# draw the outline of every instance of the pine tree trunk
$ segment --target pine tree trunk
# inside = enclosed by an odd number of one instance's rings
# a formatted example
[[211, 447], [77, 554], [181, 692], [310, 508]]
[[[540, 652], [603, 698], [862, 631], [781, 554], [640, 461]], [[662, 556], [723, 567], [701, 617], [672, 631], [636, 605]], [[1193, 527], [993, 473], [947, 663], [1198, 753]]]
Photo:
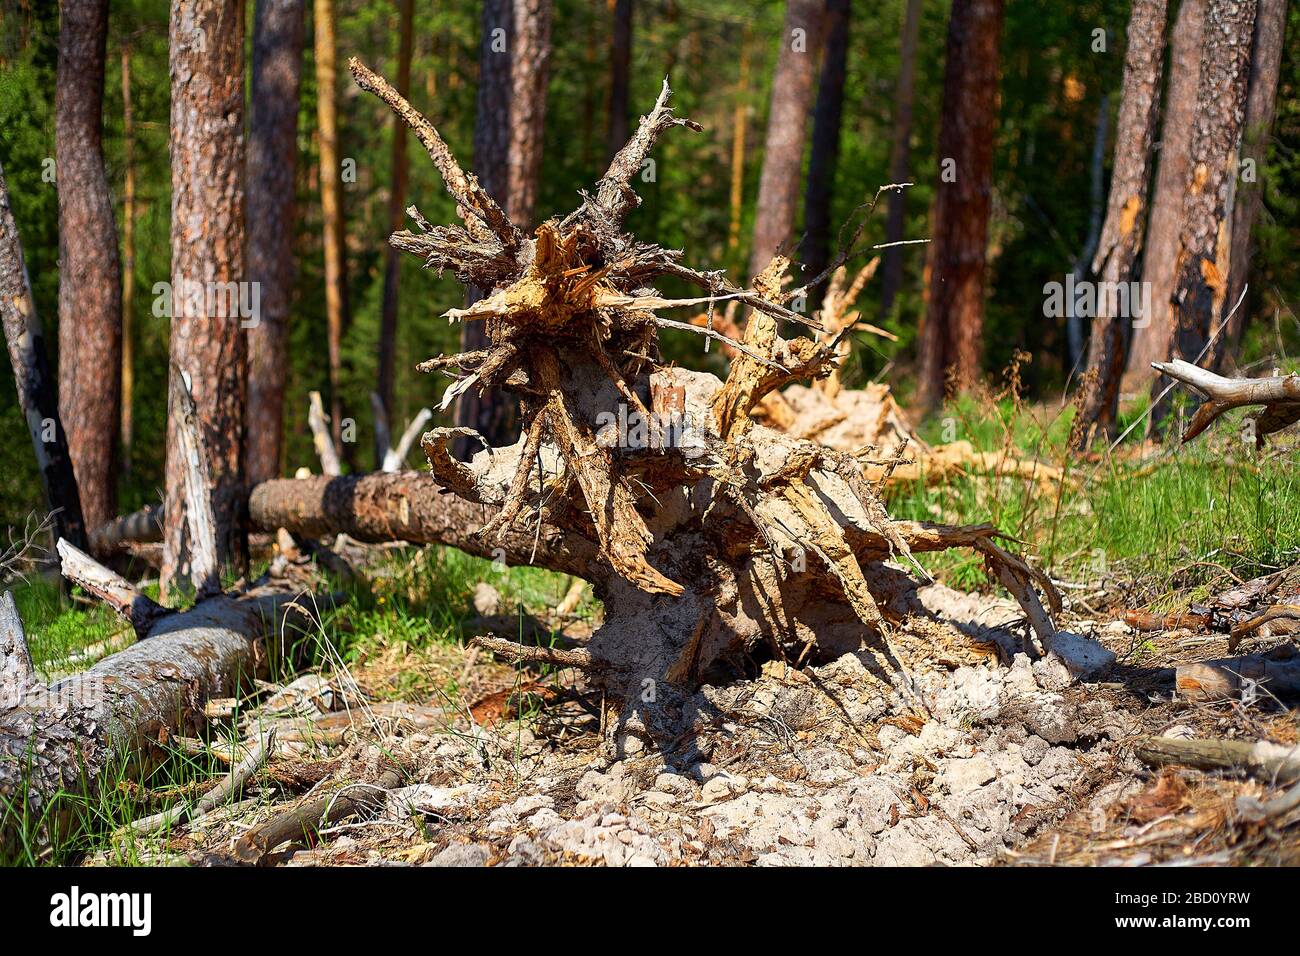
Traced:
[[787, 0], [785, 19], [780, 38], [780, 50], [774, 75], [749, 266], [749, 277], [758, 275], [776, 252], [788, 242], [794, 227], [800, 191], [801, 172], [809, 115], [812, 109], [825, 16], [825, 0]]
[[341, 159], [338, 147], [336, 44], [334, 12], [334, 0], [314, 0], [315, 37], [314, 42], [319, 142], [320, 181], [322, 210], [327, 322], [327, 345], [331, 402], [331, 429], [336, 448], [345, 453], [349, 450], [342, 441], [343, 406], [341, 393], [342, 339], [349, 322]]
[[[172, 212], [171, 238], [173, 309], [170, 350], [171, 376], [188, 376], [207, 448], [218, 561], [243, 565], [245, 549], [240, 529], [244, 487], [242, 464], [247, 342], [240, 319], [216, 293], [244, 280], [244, 5], [236, 0], [172, 0], [170, 27]], [[185, 528], [185, 473], [173, 388], [169, 390], [162, 584], [164, 596], [189, 585], [191, 544]]]
[[[922, 4], [921, 0], [907, 0], [900, 55], [900, 66], [895, 102], [894, 130], [889, 173], [891, 183], [907, 182], [910, 173], [910, 163], [914, 92], [915, 63]], [[884, 250], [880, 313], [883, 318], [889, 314], [903, 281], [903, 248], [895, 247]], [[903, 241], [906, 218], [906, 190], [897, 190], [889, 194], [885, 238], [886, 244]]]
[[1144, 253], [1142, 281], [1150, 290], [1151, 314], [1144, 325], [1134, 329], [1123, 388], [1130, 391], [1145, 386], [1153, 377], [1151, 362], [1166, 360], [1170, 354], [1174, 323], [1171, 300], [1186, 191], [1191, 178], [1191, 143], [1193, 123], [1197, 114], [1197, 94], [1201, 65], [1202, 37], [1206, 0], [1181, 0], [1170, 40], [1170, 65], [1158, 157], [1158, 168]]
[[61, 4], [55, 129], [60, 251], [59, 320], [59, 405], [78, 482], [85, 520], [93, 528], [116, 514], [116, 448], [120, 422], [121, 326], [121, 274], [112, 198], [107, 180], [102, 149], [102, 120], [108, 16], [108, 0], [86, 0]]
[[129, 477], [132, 468], [134, 376], [133, 320], [134, 298], [136, 191], [134, 155], [135, 133], [131, 89], [130, 48], [124, 44], [121, 51], [121, 69], [123, 108], [124, 174], [122, 243], [122, 283], [120, 453], [122, 474]]
[[[549, 64], [552, 11], [551, 0], [484, 0], [479, 81], [473, 149], [475, 171], [483, 187], [515, 223], [528, 230], [534, 217], [540, 167]], [[475, 429], [494, 445], [507, 444], [514, 429], [514, 404], [490, 389], [482, 395], [472, 390], [461, 395], [457, 402], [456, 425]], [[462, 331], [462, 351], [486, 347], [492, 328], [492, 322], [465, 322]], [[453, 445], [454, 455], [463, 458], [477, 450], [477, 444], [460, 438]], [[492, 290], [472, 289], [467, 299], [471, 304]]]
[[28, 427], [48, 509], [51, 513], [54, 533], [84, 550], [87, 537], [68, 442], [59, 418], [55, 382], [49, 365], [41, 324], [35, 310], [22, 251], [3, 172], [0, 167], [0, 316], [18, 395], [19, 404]]
[[[1127, 47], [1108, 207], [1099, 247], [1092, 264], [1092, 271], [1107, 289], [1128, 288], [1143, 241], [1151, 155], [1159, 114], [1159, 88], [1166, 17], [1166, 0], [1133, 0], [1127, 31]], [[1089, 429], [1076, 431], [1085, 446], [1091, 431], [1110, 437], [1114, 436], [1130, 321], [1143, 318], [1133, 297], [1098, 294], [1092, 324], [1081, 416]]]
[[[831, 222], [831, 205], [839, 155], [844, 93], [847, 70], [850, 0], [828, 0], [826, 9], [824, 54], [815, 109], [809, 170], [805, 199], [804, 239], [801, 255], [805, 281], [821, 274], [830, 262]], [[813, 309], [820, 303], [823, 286], [811, 291], [808, 309]]]
[[245, 465], [250, 485], [279, 476], [281, 466], [288, 334], [296, 269], [294, 244], [296, 219], [295, 176], [297, 161], [297, 126], [305, 28], [305, 0], [257, 0], [253, 44], [251, 116], [247, 177], [248, 277], [260, 287], [260, 322], [249, 331], [249, 373]]
[[[1252, 233], [1263, 202], [1261, 177], [1266, 159], [1273, 122], [1287, 16], [1287, 0], [1258, 0], [1241, 148], [1242, 176], [1238, 183], [1232, 218], [1229, 289], [1226, 301], [1228, 308], [1236, 303], [1247, 283], [1252, 252]], [[1238, 343], [1250, 310], [1247, 300], [1231, 318], [1225, 335], [1230, 348]]]
[[633, 0], [612, 0], [613, 14], [613, 30], [610, 60], [610, 88], [605, 160], [607, 164], [627, 141], [629, 134], [629, 108], [630, 74], [633, 19]]
[[[398, 250], [389, 245], [385, 251], [385, 266], [380, 333], [377, 390], [388, 422], [394, 422], [394, 380], [399, 298], [400, 263]], [[409, 175], [409, 160], [407, 154], [407, 127], [399, 118], [393, 117], [391, 163], [392, 168], [389, 216], [391, 229], [395, 232], [403, 228]], [[399, 0], [399, 42], [397, 72], [397, 89], [405, 96], [409, 95], [413, 38], [414, 0]], [[381, 464], [387, 448], [381, 448], [376, 445], [376, 468]]]
[[939, 149], [940, 175], [932, 216], [932, 241], [928, 258], [930, 276], [927, 311], [919, 336], [917, 404], [930, 408], [941, 400], [948, 382], [961, 391], [976, 383], [981, 369], [987, 233], [991, 203], [993, 142], [998, 100], [999, 45], [1003, 10], [1002, 0], [954, 0], [949, 22]]
[[1218, 331], [1225, 317], [1230, 265], [1229, 215], [1237, 177], [1237, 162], [1248, 84], [1251, 47], [1256, 10], [1255, 0], [1209, 0], [1206, 11], [1202, 66], [1191, 152], [1193, 172], [1185, 203], [1173, 298], [1178, 322], [1175, 345], [1177, 358], [1215, 368], [1223, 355], [1224, 338]]

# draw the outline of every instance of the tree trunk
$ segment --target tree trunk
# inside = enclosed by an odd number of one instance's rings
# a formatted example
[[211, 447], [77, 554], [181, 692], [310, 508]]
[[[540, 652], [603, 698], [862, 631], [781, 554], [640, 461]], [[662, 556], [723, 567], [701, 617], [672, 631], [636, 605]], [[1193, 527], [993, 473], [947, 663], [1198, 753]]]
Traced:
[[610, 88], [605, 160], [607, 165], [627, 140], [629, 133], [629, 108], [630, 74], [633, 19], [633, 0], [610, 0], [613, 11], [613, 31], [610, 58]]
[[[238, 308], [232, 309], [228, 290], [238, 290], [244, 275], [244, 153], [243, 130], [244, 78], [244, 5], [233, 0], [173, 0], [170, 23], [172, 214], [171, 238], [173, 315], [170, 348], [171, 375], [188, 378], [202, 427], [211, 469], [211, 498], [219, 563], [243, 564], [245, 552], [241, 518], [244, 493], [243, 446], [247, 345]], [[189, 585], [192, 542], [188, 537], [184, 492], [186, 468], [178, 431], [180, 409], [175, 407], [175, 386], [169, 390], [165, 499], [166, 504], [162, 583], [164, 597]]]
[[319, 143], [320, 184], [323, 221], [323, 237], [327, 323], [327, 340], [331, 409], [331, 425], [336, 448], [346, 450], [342, 440], [343, 405], [341, 391], [342, 339], [349, 322], [341, 159], [338, 148], [336, 44], [334, 12], [334, 0], [314, 0], [315, 37], [314, 42]]
[[[397, 334], [400, 268], [399, 251], [390, 245], [385, 248], [385, 266], [379, 348], [377, 391], [387, 420], [392, 421], [394, 417], [394, 373]], [[403, 228], [409, 173], [409, 160], [407, 154], [407, 127], [397, 116], [392, 121], [391, 174], [389, 216], [392, 232]], [[397, 87], [404, 97], [409, 95], [413, 38], [414, 0], [399, 0], [399, 42], [397, 72]], [[380, 445], [377, 438], [375, 453], [376, 468], [380, 466], [387, 448]]]
[[[921, 16], [922, 0], [907, 0], [900, 55], [900, 65], [895, 100], [894, 130], [889, 173], [891, 183], [903, 183], [909, 178], [913, 114], [915, 63]], [[880, 314], [887, 317], [903, 282], [903, 248], [895, 247], [884, 250]], [[906, 219], [906, 190], [896, 190], [889, 193], [885, 243], [897, 243], [903, 241]]]
[[134, 367], [133, 329], [135, 249], [136, 186], [134, 157], [135, 135], [131, 91], [130, 48], [125, 43], [121, 50], [121, 71], [123, 106], [124, 185], [123, 195], [122, 262], [122, 319], [121, 324], [120, 453], [122, 474], [129, 477], [132, 467], [133, 431]]
[[[809, 170], [805, 197], [804, 238], [801, 256], [805, 282], [823, 273], [830, 261], [831, 223], [831, 207], [839, 155], [844, 92], [847, 71], [850, 0], [828, 0], [826, 7], [824, 54], [815, 109]], [[812, 310], [821, 302], [823, 286], [811, 291], [808, 309]]]
[[60, 249], [59, 326], [59, 402], [86, 520], [94, 528], [115, 515], [116, 475], [115, 451], [120, 424], [121, 321], [121, 274], [112, 198], [107, 181], [102, 150], [102, 120], [108, 16], [108, 0], [61, 3], [55, 127]]
[[[1240, 156], [1242, 170], [1233, 207], [1228, 295], [1226, 299], [1229, 308], [1236, 303], [1247, 283], [1252, 252], [1252, 233], [1263, 202], [1263, 192], [1260, 177], [1266, 160], [1273, 122], [1287, 16], [1287, 0], [1258, 0]], [[1229, 327], [1225, 334], [1230, 347], [1238, 343], [1250, 309], [1247, 300], [1229, 321]]]
[[1249, 76], [1249, 61], [1256, 9], [1256, 0], [1209, 0], [1206, 11], [1202, 68], [1198, 91], [1197, 117], [1191, 145], [1192, 179], [1185, 200], [1173, 300], [1178, 323], [1175, 346], [1178, 357], [1213, 368], [1218, 365], [1224, 350], [1221, 327], [1225, 314], [1230, 268], [1230, 214], [1237, 176], [1237, 161]]
[[[1103, 94], [1100, 99], [1090, 169], [1090, 205], [1089, 226], [1083, 249], [1072, 265], [1071, 272], [1076, 284], [1086, 281], [1099, 245], [1106, 202], [1104, 178], [1105, 168], [1105, 150], [1108, 139], [1109, 111], [1109, 95]], [[1075, 369], [1083, 356], [1084, 340], [1082, 318], [1072, 306], [1067, 312], [1066, 337], [1068, 368]]]
[[11, 209], [7, 186], [0, 166], [0, 314], [21, 410], [27, 423], [48, 509], [51, 513], [55, 534], [83, 548], [86, 544], [86, 532], [68, 442], [60, 420], [54, 379], [50, 369], [41, 326], [33, 301], [18, 233]]
[[1129, 390], [1144, 387], [1154, 376], [1150, 363], [1165, 360], [1170, 356], [1174, 323], [1171, 300], [1187, 185], [1191, 179], [1191, 142], [1193, 125], [1197, 112], [1197, 92], [1201, 66], [1203, 26], [1206, 0], [1182, 0], [1170, 38], [1169, 71], [1160, 144], [1158, 150], [1158, 167], [1143, 261], [1142, 281], [1150, 291], [1151, 313], [1145, 325], [1135, 328], [1123, 388]]
[[728, 250], [738, 248], [742, 220], [746, 154], [745, 147], [748, 122], [748, 95], [750, 59], [750, 34], [747, 26], [742, 33], [738, 81], [734, 98], [732, 125], [730, 192], [729, 200], [730, 206], [728, 241]]
[[248, 276], [261, 290], [259, 322], [249, 332], [249, 368], [245, 466], [250, 484], [279, 476], [281, 467], [288, 335], [296, 268], [294, 244], [296, 216], [295, 173], [297, 162], [297, 126], [305, 28], [305, 0], [257, 0], [254, 26], [250, 133], [247, 164]]
[[[298, 591], [261, 588], [240, 597], [217, 596], [189, 611], [158, 615], [133, 646], [103, 659], [85, 671], [51, 685], [30, 688], [15, 707], [0, 712], [0, 803], [16, 810], [0, 816], [0, 846], [15, 838], [14, 826], [26, 816], [66, 830], [75, 825], [77, 808], [96, 796], [106, 780], [111, 786], [123, 766], [137, 779], [163, 755], [157, 746], [161, 735], [199, 735], [205, 724], [203, 706], [208, 699], [230, 696], [249, 686], [268, 660], [267, 649], [286, 628], [302, 629], [291, 622], [311, 619], [313, 601], [296, 603]], [[289, 604], [300, 610], [289, 613]]]
[[986, 249], [992, 186], [993, 137], [997, 119], [999, 47], [1003, 9], [1002, 0], [954, 0], [949, 22], [939, 149], [940, 174], [932, 216], [927, 312], [919, 333], [917, 404], [926, 409], [940, 402], [949, 383], [963, 391], [977, 382], [981, 371]]
[[[551, 42], [552, 0], [485, 0], [483, 7], [479, 81], [473, 149], [474, 169], [483, 187], [513, 222], [527, 230], [534, 218], [541, 158]], [[460, 426], [473, 428], [495, 444], [509, 442], [515, 427], [514, 403], [491, 389], [481, 393], [473, 388], [458, 397], [455, 421]], [[461, 342], [463, 352], [486, 347], [494, 327], [491, 322], [464, 323]], [[468, 458], [478, 446], [464, 438], [455, 441], [452, 452], [459, 458]], [[470, 288], [466, 302], [471, 305], [493, 290]]]
[[1079, 414], [1088, 427], [1075, 432], [1084, 448], [1093, 433], [1114, 437], [1130, 321], [1146, 318], [1141, 312], [1141, 297], [1129, 295], [1129, 285], [1143, 240], [1151, 155], [1159, 113], [1159, 86], [1166, 17], [1166, 0], [1134, 0], [1127, 30], [1127, 47], [1108, 207], [1099, 247], [1091, 267], [1104, 289], [1123, 290], [1123, 294], [1096, 294], [1088, 357], [1088, 369], [1083, 381], [1084, 397]]
[[812, 109], [825, 16], [825, 0], [787, 0], [785, 17], [780, 39], [780, 50], [774, 74], [762, 169], [756, 206], [753, 239], [748, 270], [751, 281], [765, 268], [775, 253], [787, 243], [794, 228], [800, 189], [802, 163], [809, 115]]

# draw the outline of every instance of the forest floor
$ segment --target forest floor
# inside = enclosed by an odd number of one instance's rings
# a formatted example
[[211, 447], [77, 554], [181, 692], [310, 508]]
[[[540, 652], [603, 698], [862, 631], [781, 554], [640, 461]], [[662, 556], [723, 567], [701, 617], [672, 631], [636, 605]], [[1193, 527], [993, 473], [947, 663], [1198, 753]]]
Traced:
[[[894, 516], [997, 524], [1060, 583], [1068, 605], [1059, 627], [1098, 640], [1116, 655], [1114, 663], [1080, 681], [1051, 659], [1031, 662], [1020, 649], [1020, 610], [990, 585], [978, 563], [947, 553], [926, 557], [937, 582], [917, 592], [934, 619], [951, 621], [967, 638], [955, 642], [926, 618], [909, 619], [894, 640], [916, 690], [905, 698], [875, 676], [866, 651], [796, 669], [778, 661], [755, 662], [744, 678], [700, 688], [677, 709], [674, 739], [614, 754], [606, 741], [619, 711], [572, 670], [504, 665], [464, 640], [485, 632], [544, 643], [581, 644], [599, 622], [602, 608], [587, 594], [570, 614], [555, 613], [571, 582], [527, 567], [504, 570], [444, 548], [376, 550], [361, 582], [294, 655], [314, 664], [260, 685], [215, 720], [209, 740], [164, 740], [165, 759], [144, 784], [119, 783], [83, 809], [91, 824], [65, 845], [30, 849], [22, 862], [223, 864], [242, 833], [313, 794], [366, 792], [372, 810], [265, 859], [274, 864], [596, 865], [805, 864], [856, 865], [999, 864], [1300, 863], [1300, 812], [1252, 823], [1238, 800], [1276, 795], [1274, 782], [1180, 768], [1153, 770], [1136, 758], [1134, 743], [1148, 736], [1300, 742], [1297, 713], [1264, 692], [1248, 702], [1195, 704], [1174, 696], [1170, 667], [1229, 654], [1226, 636], [1178, 628], [1137, 633], [1121, 620], [1124, 610], [1180, 611], [1244, 580], [1300, 564], [1300, 477], [1293, 438], [1256, 454], [1227, 426], [1186, 449], [1135, 445], [1080, 465], [1057, 488], [993, 473], [892, 490]], [[38, 664], [48, 674], [81, 667], [129, 639], [103, 609], [63, 610], [53, 586], [36, 581], [18, 594]], [[1065, 464], [1067, 427], [1042, 408], [990, 404], [955, 410], [964, 438]], [[190, 824], [142, 836], [129, 823], [210, 790], [238, 758], [236, 743], [263, 736], [276, 727], [272, 756], [237, 801]], [[403, 771], [404, 786], [377, 793], [372, 783], [391, 765]], [[1271, 649], [1292, 639], [1259, 632], [1238, 653]]]

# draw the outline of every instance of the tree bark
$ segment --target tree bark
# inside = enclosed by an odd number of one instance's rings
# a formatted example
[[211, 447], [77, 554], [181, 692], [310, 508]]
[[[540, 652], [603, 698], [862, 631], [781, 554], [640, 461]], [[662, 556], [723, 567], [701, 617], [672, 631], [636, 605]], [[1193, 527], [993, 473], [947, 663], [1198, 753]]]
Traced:
[[116, 514], [116, 448], [120, 422], [120, 406], [122, 281], [112, 199], [107, 180], [102, 149], [102, 120], [108, 17], [108, 0], [61, 3], [55, 131], [60, 243], [59, 336], [59, 402], [86, 520], [94, 528]]
[[[826, 0], [825, 46], [814, 116], [811, 153], [805, 199], [804, 234], [801, 258], [805, 281], [821, 274], [830, 262], [831, 224], [831, 207], [839, 155], [844, 93], [847, 72], [849, 23], [851, 5], [849, 0]], [[820, 302], [824, 286], [811, 291], [808, 307], [812, 311]]]
[[[385, 266], [380, 333], [377, 389], [385, 418], [391, 421], [394, 416], [394, 373], [397, 334], [400, 269], [399, 251], [389, 244], [385, 250]], [[407, 153], [407, 126], [395, 115], [392, 122], [391, 173], [389, 217], [391, 229], [395, 232], [403, 228], [409, 173], [409, 159]], [[399, 0], [399, 41], [397, 71], [397, 89], [405, 96], [409, 95], [413, 38], [414, 0]], [[380, 467], [388, 447], [376, 437], [375, 456], [376, 467]]]
[[1178, 323], [1175, 343], [1177, 355], [1193, 363], [1216, 368], [1223, 354], [1223, 338], [1219, 331], [1224, 318], [1230, 268], [1229, 214], [1237, 178], [1237, 161], [1249, 75], [1249, 61], [1256, 9], [1256, 0], [1209, 0], [1206, 11], [1202, 67], [1198, 90], [1198, 103], [1191, 148], [1192, 177], [1185, 200], [1173, 300]]
[[778, 58], [774, 74], [762, 169], [755, 211], [755, 223], [748, 271], [751, 281], [766, 267], [774, 254], [788, 242], [795, 224], [808, 119], [813, 103], [825, 17], [825, 0], [787, 0]]
[[[170, 22], [172, 214], [171, 232], [173, 312], [170, 348], [171, 376], [188, 376], [211, 469], [211, 498], [219, 563], [242, 565], [245, 553], [241, 518], [244, 493], [243, 448], [247, 345], [238, 309], [231, 314], [229, 299], [218, 294], [222, 289], [237, 289], [244, 276], [244, 156], [243, 127], [244, 82], [244, 5], [233, 0], [173, 0]], [[177, 587], [188, 588], [192, 542], [188, 539], [184, 488], [186, 476], [174, 387], [169, 392], [165, 495], [166, 505], [162, 587], [165, 598]]]
[[134, 308], [136, 187], [134, 155], [135, 135], [131, 89], [130, 48], [125, 43], [121, 50], [121, 73], [123, 110], [124, 187], [123, 192], [122, 265], [121, 374], [120, 399], [120, 447], [121, 469], [124, 476], [129, 476], [132, 470], [134, 377], [133, 319]]
[[939, 149], [940, 174], [932, 216], [932, 240], [928, 260], [930, 275], [927, 310], [919, 335], [917, 403], [924, 409], [939, 404], [949, 383], [960, 392], [977, 382], [981, 369], [987, 233], [991, 203], [993, 142], [998, 100], [999, 44], [1003, 12], [1003, 0], [954, 0], [949, 22]]
[[1088, 371], [1083, 380], [1084, 396], [1080, 414], [1088, 428], [1075, 430], [1085, 448], [1092, 433], [1114, 437], [1130, 322], [1139, 318], [1140, 297], [1127, 294], [1142, 244], [1146, 217], [1150, 160], [1159, 114], [1159, 86], [1166, 16], [1166, 0], [1134, 0], [1127, 30], [1127, 46], [1108, 209], [1092, 271], [1103, 285], [1099, 288], [1119, 290], [1123, 284], [1124, 296], [1097, 293], [1088, 354]]
[[629, 109], [630, 75], [633, 20], [633, 0], [610, 0], [613, 11], [613, 29], [610, 56], [610, 87], [605, 159], [608, 164], [627, 140], [629, 135]]
[[[551, 46], [552, 0], [485, 0], [483, 6], [479, 80], [473, 148], [474, 170], [485, 190], [518, 226], [529, 229], [534, 217], [542, 150]], [[514, 402], [491, 389], [481, 393], [472, 388], [457, 399], [455, 424], [473, 428], [494, 444], [509, 443], [514, 429]], [[489, 344], [493, 323], [466, 322], [462, 330], [461, 351], [479, 350]], [[467, 459], [477, 447], [463, 438], [453, 444], [453, 455]], [[471, 305], [493, 290], [471, 289], [466, 302]]]
[[344, 449], [341, 430], [344, 414], [341, 391], [342, 339], [350, 321], [348, 296], [341, 160], [338, 147], [336, 40], [334, 12], [334, 0], [314, 0], [315, 37], [314, 42], [319, 145], [320, 183], [323, 220], [323, 237], [327, 323], [327, 346], [330, 390], [331, 424], [336, 447]]
[[[901, 45], [899, 74], [895, 97], [894, 129], [890, 160], [890, 182], [897, 183], [906, 182], [910, 174], [911, 139], [912, 133], [916, 50], [919, 34], [922, 0], [907, 0]], [[883, 318], [890, 312], [903, 280], [903, 249], [898, 246], [884, 250], [880, 313]], [[890, 191], [888, 198], [885, 244], [903, 241], [906, 218], [906, 190]]]
[[[1287, 0], [1258, 0], [1240, 155], [1242, 176], [1238, 181], [1232, 217], [1229, 282], [1226, 300], [1229, 307], [1237, 301], [1246, 286], [1252, 253], [1252, 233], [1263, 202], [1262, 175], [1267, 156], [1274, 116], [1287, 15]], [[1237, 345], [1250, 310], [1247, 300], [1231, 319], [1225, 335], [1229, 346]], [[1244, 178], [1248, 168], [1254, 180]]]
[[[77, 804], [94, 797], [104, 783], [113, 784], [117, 767], [132, 769], [137, 777], [155, 763], [160, 735], [197, 735], [204, 725], [203, 706], [207, 699], [230, 696], [257, 677], [267, 658], [265, 647], [299, 616], [285, 612], [298, 593], [264, 588], [239, 597], [213, 597], [190, 611], [164, 614], [150, 625], [142, 640], [79, 673], [47, 687], [30, 688], [19, 704], [0, 713], [0, 803], [26, 809], [27, 819], [46, 819], [52, 824], [69, 826]], [[4, 815], [0, 845], [15, 837], [12, 827], [22, 818], [22, 810]], [[310, 616], [313, 602], [304, 600], [295, 606]]]
[[305, 28], [305, 0], [257, 0], [254, 25], [250, 131], [247, 164], [248, 276], [261, 290], [259, 322], [249, 332], [248, 424], [245, 437], [245, 466], [250, 484], [278, 476], [281, 468], [287, 347], [296, 265], [294, 245], [296, 216], [295, 173], [297, 162], [297, 127]]
[[36, 313], [4, 174], [0, 166], [0, 315], [17, 390], [19, 404], [28, 427], [47, 505], [51, 513], [55, 534], [84, 548], [86, 536], [78, 490], [65, 432], [60, 421], [55, 383], [49, 364], [40, 321]]
[[1160, 143], [1158, 149], [1158, 167], [1143, 259], [1142, 280], [1150, 290], [1151, 313], [1146, 324], [1134, 330], [1123, 387], [1127, 390], [1144, 387], [1154, 377], [1150, 363], [1169, 359], [1174, 325], [1171, 300], [1187, 185], [1191, 178], [1191, 142], [1193, 125], [1197, 111], [1197, 92], [1201, 67], [1202, 37], [1206, 0], [1182, 0], [1170, 39], [1169, 70]]

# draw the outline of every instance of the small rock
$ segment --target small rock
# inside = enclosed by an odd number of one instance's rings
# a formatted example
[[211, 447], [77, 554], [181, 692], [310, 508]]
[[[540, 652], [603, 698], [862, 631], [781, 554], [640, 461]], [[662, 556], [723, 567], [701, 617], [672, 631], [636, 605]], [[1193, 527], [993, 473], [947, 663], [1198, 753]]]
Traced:
[[954, 794], [965, 793], [987, 784], [996, 778], [996, 769], [990, 759], [985, 754], [977, 754], [970, 758], [949, 760], [939, 780]]
[[431, 867], [478, 867], [485, 866], [492, 853], [491, 847], [486, 844], [454, 844], [441, 851], [423, 865]]
[[1097, 641], [1068, 631], [1059, 631], [1052, 640], [1051, 656], [1058, 657], [1076, 678], [1085, 678], [1113, 664], [1116, 659], [1116, 654], [1105, 647]]
[[722, 772], [710, 778], [701, 789], [701, 802], [708, 804], [720, 802], [744, 793], [748, 788], [748, 780], [740, 776]]
[[473, 597], [473, 606], [478, 614], [485, 617], [493, 616], [499, 613], [502, 599], [497, 589], [487, 582], [481, 581], [476, 585]]

